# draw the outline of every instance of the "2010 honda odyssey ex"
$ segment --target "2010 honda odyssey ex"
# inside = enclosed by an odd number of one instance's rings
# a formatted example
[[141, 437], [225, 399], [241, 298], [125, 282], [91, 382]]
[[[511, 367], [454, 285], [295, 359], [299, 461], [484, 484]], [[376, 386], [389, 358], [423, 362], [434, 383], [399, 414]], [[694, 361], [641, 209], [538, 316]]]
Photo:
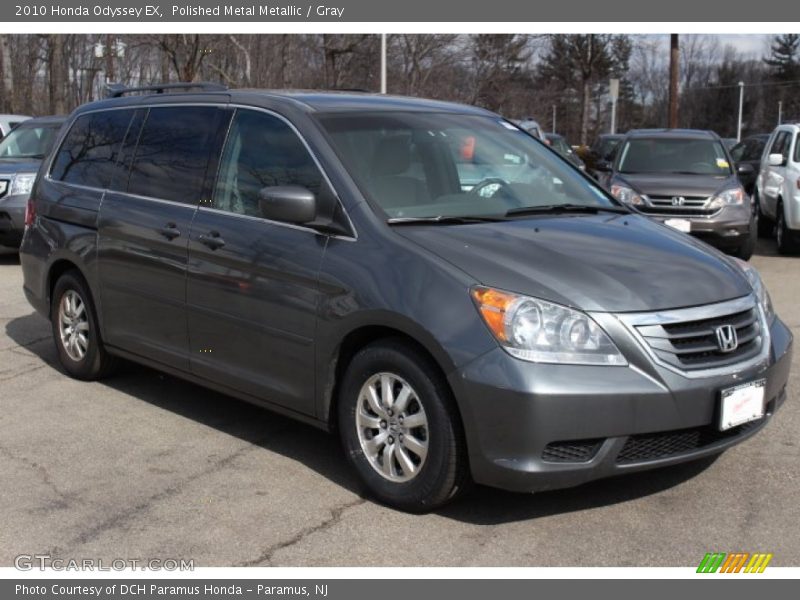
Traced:
[[325, 428], [338, 430], [347, 456], [372, 495], [387, 503], [413, 512], [432, 509], [455, 497], [472, 481], [513, 490], [532, 491], [572, 486], [597, 478], [668, 465], [717, 453], [759, 432], [785, 400], [792, 342], [790, 331], [774, 313], [767, 291], [754, 268], [629, 210], [542, 143], [495, 114], [476, 108], [423, 100], [351, 93], [229, 91], [206, 85], [196, 89], [164, 86], [137, 96], [118, 89], [113, 98], [77, 108], [34, 185], [21, 252], [25, 292], [32, 305], [49, 317], [62, 366], [71, 376], [89, 380], [108, 375], [118, 356], [140, 362]]

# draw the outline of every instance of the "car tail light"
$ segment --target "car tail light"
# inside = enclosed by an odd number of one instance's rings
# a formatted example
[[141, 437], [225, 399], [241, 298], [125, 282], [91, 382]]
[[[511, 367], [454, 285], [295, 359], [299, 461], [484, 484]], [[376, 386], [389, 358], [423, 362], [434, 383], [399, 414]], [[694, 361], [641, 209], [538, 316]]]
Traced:
[[36, 211], [35, 204], [33, 197], [29, 197], [26, 206], [24, 222], [25, 226], [28, 227], [32, 226], [36, 215]]

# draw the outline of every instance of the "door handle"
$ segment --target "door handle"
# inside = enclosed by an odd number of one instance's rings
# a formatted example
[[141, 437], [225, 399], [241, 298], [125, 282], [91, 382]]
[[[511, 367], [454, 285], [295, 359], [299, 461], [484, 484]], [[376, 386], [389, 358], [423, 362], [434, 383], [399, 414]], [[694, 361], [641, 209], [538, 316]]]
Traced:
[[167, 225], [157, 230], [159, 234], [171, 241], [172, 240], [180, 236], [181, 232], [177, 228], [176, 223], [168, 223]]
[[219, 233], [215, 231], [212, 231], [207, 234], [200, 235], [198, 238], [198, 241], [212, 250], [217, 250], [225, 245], [225, 241], [220, 237]]

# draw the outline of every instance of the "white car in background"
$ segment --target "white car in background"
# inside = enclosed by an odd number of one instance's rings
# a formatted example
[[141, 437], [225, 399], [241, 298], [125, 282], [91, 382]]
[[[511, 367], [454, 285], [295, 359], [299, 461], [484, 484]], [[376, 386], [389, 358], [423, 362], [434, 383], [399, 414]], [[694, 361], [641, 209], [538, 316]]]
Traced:
[[22, 122], [31, 118], [30, 116], [5, 114], [0, 114], [0, 139], [6, 136], [13, 127]]
[[770, 136], [761, 160], [760, 169], [756, 182], [756, 196], [759, 208], [760, 218], [766, 218], [775, 224], [775, 232], [779, 253], [786, 254], [800, 250], [800, 123], [780, 125]]

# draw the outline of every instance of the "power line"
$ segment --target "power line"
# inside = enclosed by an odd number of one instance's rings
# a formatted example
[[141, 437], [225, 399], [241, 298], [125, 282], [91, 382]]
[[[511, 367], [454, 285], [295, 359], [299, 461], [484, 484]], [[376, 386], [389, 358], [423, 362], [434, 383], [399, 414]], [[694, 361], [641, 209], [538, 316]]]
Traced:
[[[788, 80], [790, 81], [776, 82], [746, 83], [744, 85], [745, 88], [750, 87], [766, 87], [777, 86], [775, 87], [787, 86], [800, 85], [800, 80]], [[683, 91], [694, 91], [718, 89], [738, 89], [739, 83], [732, 84], [711, 86], [700, 86], [688, 88]]]

